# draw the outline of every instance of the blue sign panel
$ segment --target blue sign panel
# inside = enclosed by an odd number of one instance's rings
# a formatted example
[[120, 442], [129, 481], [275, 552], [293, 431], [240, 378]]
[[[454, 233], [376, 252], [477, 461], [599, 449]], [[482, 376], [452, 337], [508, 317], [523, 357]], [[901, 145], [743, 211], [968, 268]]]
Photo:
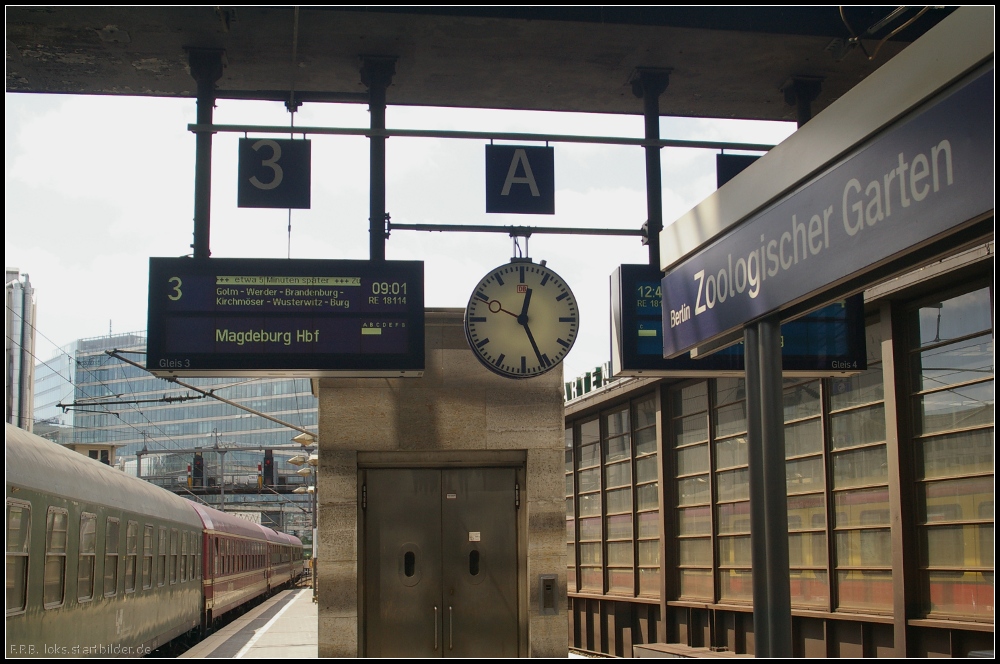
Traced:
[[785, 199], [752, 218], [663, 277], [663, 357], [675, 357], [699, 345], [739, 329], [748, 322], [821, 294], [836, 283], [863, 276], [884, 264], [941, 239], [992, 210], [994, 178], [993, 73], [992, 68], [880, 136]]
[[486, 145], [486, 213], [554, 214], [554, 148], [548, 147], [510, 146], [506, 145]]
[[201, 258], [150, 258], [147, 355], [147, 370], [159, 376], [252, 376], [259, 375], [332, 376], [397, 376], [424, 370], [424, 325], [423, 262], [414, 261], [384, 261], [243, 259]]
[[238, 207], [309, 209], [311, 204], [311, 142], [307, 140], [243, 138], [239, 140], [238, 183]]
[[[745, 370], [742, 342], [697, 359], [686, 353], [672, 359], [663, 359], [661, 288], [658, 269], [645, 265], [621, 265], [612, 275], [612, 375], [697, 376], [741, 376]], [[797, 376], [842, 376], [867, 369], [863, 295], [858, 294], [781, 325], [783, 374]]]

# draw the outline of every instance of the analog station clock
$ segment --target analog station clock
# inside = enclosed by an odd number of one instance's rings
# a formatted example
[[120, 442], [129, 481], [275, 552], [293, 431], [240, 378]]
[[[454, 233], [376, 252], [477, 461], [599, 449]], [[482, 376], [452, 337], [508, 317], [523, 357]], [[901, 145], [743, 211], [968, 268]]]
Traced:
[[511, 263], [496, 268], [483, 277], [474, 290], [466, 309], [465, 322], [466, 336], [475, 355], [488, 369], [505, 377], [520, 379], [541, 375], [558, 366], [572, 348], [579, 330], [579, 309], [573, 293], [562, 278], [542, 263], [536, 264], [527, 259], [515, 259]]

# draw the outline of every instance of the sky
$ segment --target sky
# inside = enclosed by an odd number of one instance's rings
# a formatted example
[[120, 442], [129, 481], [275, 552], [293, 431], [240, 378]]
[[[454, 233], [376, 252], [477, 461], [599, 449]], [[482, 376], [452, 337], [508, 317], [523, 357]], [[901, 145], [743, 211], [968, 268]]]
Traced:
[[[36, 295], [37, 360], [47, 360], [75, 339], [145, 330], [149, 257], [190, 255], [193, 235], [195, 137], [187, 127], [196, 120], [194, 99], [5, 94], [5, 266], [28, 274]], [[555, 215], [486, 214], [485, 209], [485, 148], [484, 140], [391, 137], [386, 148], [386, 209], [395, 223], [508, 225], [639, 229], [646, 220], [644, 149], [634, 146], [555, 143]], [[368, 259], [369, 139], [312, 134], [312, 209], [291, 211], [291, 237], [287, 210], [237, 208], [237, 143], [242, 134], [220, 133], [213, 140], [210, 255], [237, 258]], [[568, 283], [580, 305], [580, 333], [562, 367], [567, 381], [610, 360], [609, 277], [620, 263], [648, 263], [648, 250], [638, 237], [533, 235], [526, 252], [535, 262], [543, 260]], [[514, 256], [513, 240], [503, 233], [445, 233], [395, 230], [385, 244], [387, 260], [424, 260], [426, 307], [465, 307], [478, 279]], [[388, 128], [642, 137], [643, 117], [389, 106], [385, 119]], [[215, 124], [364, 128], [370, 124], [366, 105], [306, 104], [292, 117], [280, 103], [220, 100], [215, 110]], [[716, 190], [715, 150], [667, 147], [661, 151], [664, 223], [669, 224]], [[794, 132], [794, 123], [661, 118], [662, 138], [776, 144]]]

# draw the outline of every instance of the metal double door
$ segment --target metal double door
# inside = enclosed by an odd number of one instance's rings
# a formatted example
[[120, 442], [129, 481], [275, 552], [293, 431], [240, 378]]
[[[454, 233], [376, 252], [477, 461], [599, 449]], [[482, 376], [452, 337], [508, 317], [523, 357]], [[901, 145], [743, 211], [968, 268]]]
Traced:
[[368, 469], [364, 477], [364, 615], [366, 655], [370, 657], [516, 657], [519, 651], [517, 567], [516, 472], [514, 468], [455, 468], [451, 469]]

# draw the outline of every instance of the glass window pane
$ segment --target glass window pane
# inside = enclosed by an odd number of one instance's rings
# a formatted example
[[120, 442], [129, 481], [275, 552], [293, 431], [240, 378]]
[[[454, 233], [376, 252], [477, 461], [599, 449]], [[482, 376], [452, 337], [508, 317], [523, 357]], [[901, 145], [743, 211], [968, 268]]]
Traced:
[[705, 535], [711, 533], [711, 515], [709, 506], [697, 507], [678, 509], [678, 533], [681, 535]]
[[891, 611], [893, 598], [891, 570], [841, 570], [836, 573], [839, 601], [838, 608], [883, 611]]
[[742, 436], [721, 440], [716, 442], [715, 446], [716, 456], [716, 469], [728, 468], [736, 466], [745, 466], [748, 462], [748, 457], [747, 438]]
[[810, 495], [797, 495], [789, 496], [787, 500], [787, 507], [789, 519], [789, 530], [816, 528], [824, 528], [826, 524], [825, 502], [823, 494], [814, 494]]
[[718, 564], [721, 566], [749, 566], [752, 564], [751, 557], [751, 543], [749, 535], [745, 536], [729, 537], [718, 537], [718, 543], [719, 555]]
[[636, 473], [636, 481], [641, 482], [654, 481], [658, 479], [658, 467], [657, 458], [655, 455], [636, 459], [635, 463]]
[[636, 510], [658, 509], [658, 483], [652, 483], [636, 487]]
[[676, 420], [673, 425], [674, 431], [674, 445], [678, 446], [707, 441], [708, 437], [708, 417], [704, 414], [700, 414]]
[[752, 573], [750, 569], [723, 569], [719, 571], [720, 583], [720, 599], [731, 601], [752, 601]]
[[993, 476], [921, 483], [917, 485], [918, 497], [918, 520], [930, 522], [976, 519], [993, 519], [994, 499]]
[[637, 515], [638, 525], [638, 538], [655, 537], [659, 537], [661, 532], [660, 529], [660, 520], [658, 512], [645, 512]]
[[994, 595], [994, 572], [933, 570], [921, 572], [922, 590], [921, 604], [924, 611], [928, 614], [940, 613], [947, 617], [956, 616], [993, 619]]
[[833, 466], [833, 488], [844, 488], [885, 482], [888, 476], [887, 453], [884, 444], [879, 446], [832, 454]]
[[602, 565], [602, 545], [599, 543], [582, 543], [579, 545], [580, 565]]
[[994, 472], [994, 452], [993, 445], [994, 433], [992, 429], [963, 432], [918, 441], [919, 452], [917, 456], [917, 477], [927, 479], [956, 475], [986, 472]]
[[880, 401], [884, 398], [882, 370], [881, 365], [848, 377], [836, 377], [831, 379], [830, 386], [830, 395], [831, 407], [834, 411]]
[[672, 408], [677, 415], [688, 415], [693, 413], [706, 411], [708, 407], [707, 388], [708, 384], [706, 380], [671, 392]]
[[791, 603], [793, 607], [815, 608], [824, 609], [829, 606], [829, 584], [827, 572], [819, 570], [790, 570], [790, 587]]
[[677, 480], [678, 492], [678, 505], [691, 505], [708, 503], [710, 499], [709, 483], [707, 475]]
[[630, 458], [631, 453], [629, 435], [610, 438], [605, 444], [605, 462], [609, 462], [618, 461]]
[[580, 492], [586, 492], [595, 491], [600, 489], [600, 468], [594, 468], [589, 470], [579, 471], [578, 476], [578, 488]]
[[821, 411], [820, 388], [820, 381], [817, 380], [788, 387], [783, 390], [784, 421], [796, 420], [819, 415]]
[[607, 571], [609, 592], [633, 594], [634, 590], [634, 572], [632, 568], [611, 568]]
[[712, 558], [711, 541], [709, 538], [685, 538], [678, 540], [679, 550], [679, 564], [685, 566], [704, 566], [710, 562]]
[[605, 417], [608, 436], [613, 436], [629, 432], [629, 412], [627, 408], [610, 414]]
[[717, 488], [718, 494], [717, 498], [719, 501], [744, 500], [749, 498], [749, 473], [747, 468], [718, 472], [717, 474]]
[[579, 519], [580, 541], [589, 541], [600, 540], [602, 535], [601, 520], [598, 516], [598, 518]]
[[634, 429], [638, 429], [644, 427], [654, 425], [656, 421], [655, 397], [651, 396], [634, 404]]
[[839, 449], [884, 441], [886, 432], [884, 406], [880, 404], [872, 407], [854, 410], [832, 415], [830, 419], [831, 433], [831, 444], [833, 449]]
[[984, 335], [946, 346], [935, 348], [913, 354], [911, 371], [917, 385], [916, 391], [934, 390], [943, 386], [974, 381], [993, 374], [994, 362], [994, 344], [992, 335]]
[[633, 434], [635, 447], [635, 451], [636, 455], [650, 454], [656, 452], [656, 429], [655, 428], [648, 428], [637, 431]]
[[584, 468], [597, 466], [600, 460], [599, 453], [600, 447], [599, 442], [594, 442], [585, 445], [581, 445], [578, 451], [578, 468]]
[[660, 563], [660, 544], [659, 540], [647, 540], [638, 542], [638, 559], [639, 565], [646, 565], [644, 566], [654, 565], [658, 566]]
[[871, 489], [853, 491], [835, 492], [834, 497], [834, 527], [847, 527], [881, 525], [889, 525], [889, 493], [887, 488], [880, 487]]
[[715, 436], [722, 437], [738, 434], [745, 433], [747, 428], [746, 417], [746, 405], [744, 401], [719, 408], [716, 413]]
[[660, 594], [660, 568], [639, 568], [639, 578], [640, 594], [646, 596], [658, 597]]
[[600, 438], [600, 427], [599, 420], [595, 419], [590, 421], [582, 423], [580, 426], [580, 446], [599, 442]]
[[722, 534], [737, 533], [750, 533], [750, 517], [749, 502], [744, 501], [735, 503], [724, 504], [717, 506], [718, 516], [718, 533]]
[[616, 539], [631, 539], [633, 536], [632, 514], [607, 516], [607, 536], [609, 540]]
[[789, 565], [796, 567], [827, 566], [826, 534], [822, 532], [804, 532], [802, 533], [789, 533]]
[[598, 516], [601, 512], [601, 494], [597, 493], [585, 493], [580, 495], [580, 516]]
[[890, 567], [892, 563], [890, 530], [886, 529], [858, 529], [860, 530], [839, 531], [835, 533], [835, 540], [837, 555], [837, 567]]
[[680, 593], [681, 598], [704, 599], [712, 600], [713, 590], [712, 569], [679, 569]]
[[627, 462], [614, 464], [606, 467], [606, 479], [608, 487], [625, 486], [631, 484], [632, 475], [631, 472], [631, 463]]
[[720, 378], [715, 380], [716, 398], [716, 404], [721, 406], [727, 404], [741, 401], [746, 398], [745, 386], [743, 378]]
[[677, 467], [677, 472], [679, 476], [687, 475], [695, 473], [703, 473], [709, 471], [709, 464], [708, 443], [679, 449], [676, 451]]
[[785, 458], [815, 453], [821, 453], [823, 449], [823, 442], [820, 419], [814, 419], [786, 425], [784, 429], [785, 445]]
[[980, 567], [994, 567], [994, 554], [993, 550], [994, 534], [993, 524], [968, 524], [948, 526], [950, 525], [931, 526], [920, 529], [921, 563], [928, 566], [971, 568]]
[[940, 303], [935, 303], [921, 307], [918, 312], [920, 346], [924, 346], [934, 344], [992, 328], [992, 315], [993, 309], [990, 289], [986, 287], [976, 291], [968, 292]]
[[608, 552], [608, 566], [626, 566], [631, 567], [633, 564], [633, 547], [632, 542], [609, 542], [607, 546]]
[[993, 381], [969, 385], [915, 397], [915, 429], [918, 434], [934, 433], [959, 428], [993, 425], [994, 419], [994, 388]]
[[825, 482], [823, 458], [816, 457], [797, 459], [786, 462], [786, 489], [789, 494], [796, 493], [814, 492], [825, 489]]
[[581, 591], [588, 591], [603, 592], [603, 575], [601, 567], [580, 567], [580, 587]]
[[632, 492], [631, 488], [623, 488], [625, 489], [610, 490], [606, 492], [607, 508], [607, 513], [631, 512], [632, 508]]

